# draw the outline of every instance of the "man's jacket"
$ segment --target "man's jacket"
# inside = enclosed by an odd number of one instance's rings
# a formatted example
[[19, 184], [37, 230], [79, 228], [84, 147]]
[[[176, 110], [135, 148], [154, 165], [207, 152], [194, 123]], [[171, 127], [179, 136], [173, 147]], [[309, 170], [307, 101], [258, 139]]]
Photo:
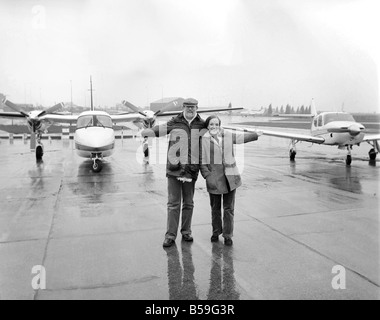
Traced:
[[168, 177], [184, 177], [193, 179], [194, 181], [197, 180], [200, 167], [200, 137], [207, 131], [204, 127], [204, 120], [197, 114], [190, 124], [181, 113], [166, 123], [156, 126], [151, 129], [153, 133], [147, 135], [158, 137], [169, 135], [169, 139], [167, 156], [166, 175]]

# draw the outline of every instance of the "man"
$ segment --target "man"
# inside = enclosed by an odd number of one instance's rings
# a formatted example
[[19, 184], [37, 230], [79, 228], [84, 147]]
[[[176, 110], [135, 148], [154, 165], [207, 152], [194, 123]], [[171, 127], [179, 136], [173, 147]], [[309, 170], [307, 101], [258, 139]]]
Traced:
[[182, 221], [180, 230], [183, 240], [189, 242], [193, 241], [191, 226], [194, 205], [193, 200], [195, 188], [195, 183], [198, 177], [200, 167], [199, 162], [200, 137], [204, 129], [204, 120], [197, 114], [198, 106], [198, 100], [190, 98], [183, 101], [183, 112], [178, 115], [165, 124], [156, 126], [151, 129], [146, 129], [141, 132], [142, 136], [160, 137], [169, 134], [169, 143], [168, 148], [166, 172], [168, 191], [167, 216], [167, 229], [163, 246], [168, 247], [173, 245], [177, 236], [181, 211], [181, 202], [183, 202], [182, 207]]

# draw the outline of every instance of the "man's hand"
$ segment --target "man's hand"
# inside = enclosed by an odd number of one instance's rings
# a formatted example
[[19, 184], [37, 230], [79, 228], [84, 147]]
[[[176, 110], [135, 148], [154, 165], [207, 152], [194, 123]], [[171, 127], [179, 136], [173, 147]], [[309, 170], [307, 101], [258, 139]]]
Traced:
[[256, 134], [259, 136], [262, 136], [263, 135], [263, 131], [259, 130], [256, 130]]

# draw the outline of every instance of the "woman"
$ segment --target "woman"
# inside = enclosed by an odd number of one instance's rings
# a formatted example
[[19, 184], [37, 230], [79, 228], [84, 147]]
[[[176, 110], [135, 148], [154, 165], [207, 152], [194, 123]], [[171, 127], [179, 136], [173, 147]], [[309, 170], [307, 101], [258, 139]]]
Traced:
[[[219, 239], [219, 235], [223, 235], [225, 245], [230, 246], [234, 243], [232, 240], [234, 224], [234, 210], [236, 189], [241, 185], [241, 178], [237, 167], [233, 149], [234, 144], [250, 142], [258, 139], [258, 133], [249, 133], [225, 131], [221, 127], [221, 120], [215, 115], [206, 118], [205, 127], [209, 130], [202, 136], [202, 151], [201, 174], [206, 180], [207, 191], [209, 192], [212, 218], [212, 234], [211, 241], [216, 243]], [[222, 199], [223, 201], [223, 223], [222, 220]]]

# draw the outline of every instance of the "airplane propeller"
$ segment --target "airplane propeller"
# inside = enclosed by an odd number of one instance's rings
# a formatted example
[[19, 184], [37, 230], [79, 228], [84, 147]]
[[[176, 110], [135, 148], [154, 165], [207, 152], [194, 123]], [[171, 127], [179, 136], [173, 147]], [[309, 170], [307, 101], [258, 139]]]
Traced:
[[54, 113], [54, 112], [59, 110], [60, 109], [64, 107], [63, 103], [58, 103], [60, 104], [57, 104], [45, 110], [44, 110], [37, 115], [37, 117], [40, 117], [45, 115]]
[[20, 109], [19, 109], [17, 105], [16, 105], [10, 101], [6, 99], [5, 99], [1, 102], [13, 110], [20, 113], [21, 114], [25, 117], [28, 117], [29, 115]]
[[161, 113], [161, 110], [157, 110], [153, 115], [150, 116], [148, 115], [147, 114], [145, 119], [143, 119], [144, 123], [144, 127], [147, 128], [152, 128], [155, 124], [155, 120], [156, 122], [157, 115]]
[[122, 103], [124, 106], [128, 107], [133, 111], [145, 117], [143, 119], [143, 124], [145, 128], [151, 128], [154, 126], [156, 119], [157, 115], [161, 113], [162, 110], [159, 110], [152, 114], [152, 111], [148, 110], [144, 112], [137, 107], [125, 100], [123, 100]]
[[62, 108], [64, 106], [63, 103], [60, 103], [53, 106], [45, 110], [43, 110], [39, 113], [35, 115], [35, 114], [30, 113], [28, 114], [26, 113], [17, 106], [17, 105], [6, 99], [3, 102], [5, 105], [24, 116], [24, 117], [29, 119], [32, 120], [36, 120], [40, 121], [40, 119], [39, 118], [45, 115], [53, 113], [58, 110]]
[[122, 104], [125, 106], [129, 108], [133, 111], [142, 115], [143, 115], [145, 118], [146, 114], [142, 112], [139, 108], [125, 100], [124, 101], [123, 99]]
[[19, 113], [26, 118], [29, 126], [31, 130], [31, 138], [30, 145], [31, 149], [34, 149], [36, 144], [36, 134], [40, 130], [41, 126], [41, 117], [45, 115], [50, 114], [62, 108], [64, 103], [60, 103], [53, 106], [45, 110], [43, 110], [38, 113], [32, 111], [29, 114], [20, 109], [17, 105], [6, 99], [3, 102], [4, 104], [13, 110]]

